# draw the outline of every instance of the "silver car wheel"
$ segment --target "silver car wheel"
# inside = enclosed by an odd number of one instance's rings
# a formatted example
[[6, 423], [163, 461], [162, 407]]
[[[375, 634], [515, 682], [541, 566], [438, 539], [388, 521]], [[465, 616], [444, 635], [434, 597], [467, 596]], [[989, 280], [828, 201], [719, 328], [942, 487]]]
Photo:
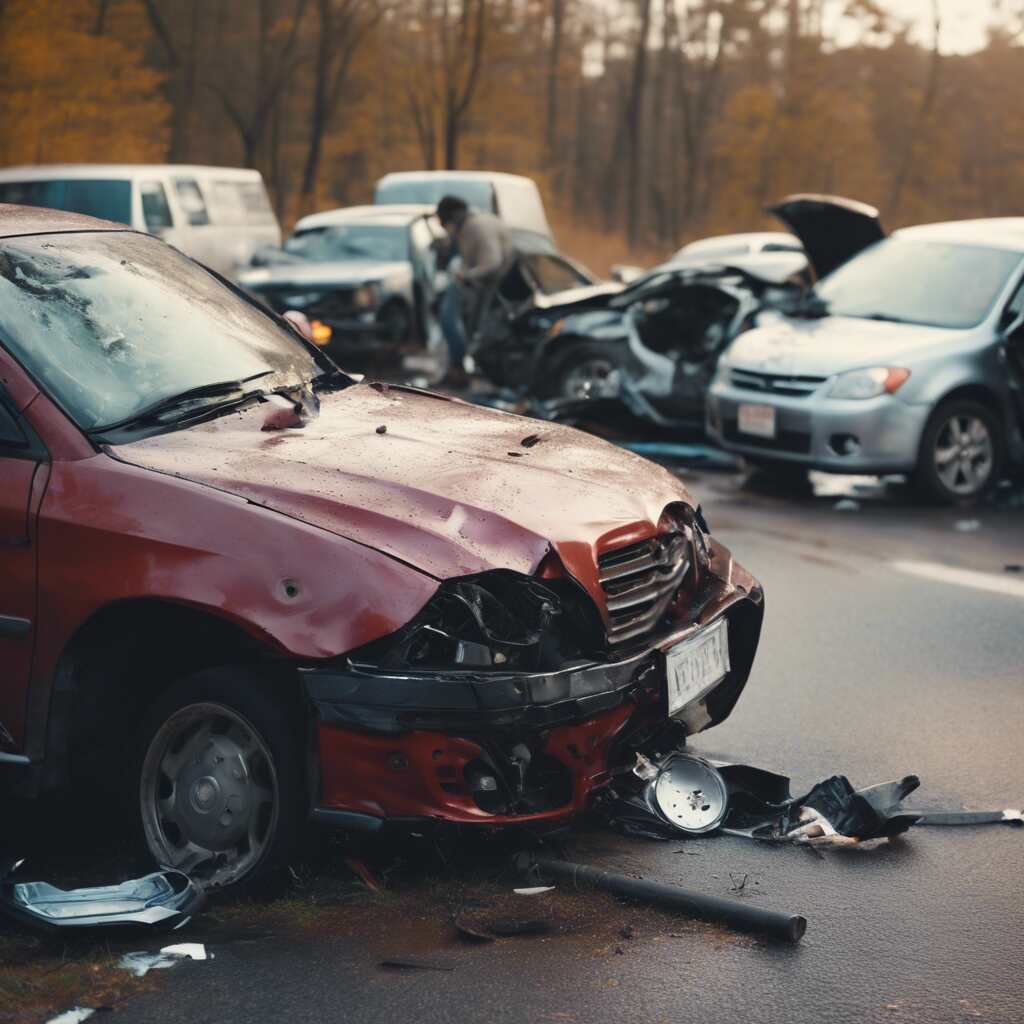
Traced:
[[260, 862], [278, 826], [279, 790], [273, 759], [266, 744], [252, 724], [236, 711], [222, 704], [196, 703], [176, 711], [159, 729], [145, 754], [140, 783], [140, 805], [142, 824], [148, 847], [158, 863], [190, 873], [198, 868], [203, 884], [217, 886], [237, 881]]
[[950, 418], [937, 433], [933, 457], [937, 476], [950, 493], [965, 497], [976, 494], [983, 490], [993, 471], [995, 455], [993, 441], [988, 428], [981, 418], [970, 414], [958, 413]]
[[614, 397], [618, 392], [618, 368], [612, 360], [600, 357], [593, 357], [576, 364], [563, 375], [561, 387], [562, 397], [585, 399], [589, 398]]

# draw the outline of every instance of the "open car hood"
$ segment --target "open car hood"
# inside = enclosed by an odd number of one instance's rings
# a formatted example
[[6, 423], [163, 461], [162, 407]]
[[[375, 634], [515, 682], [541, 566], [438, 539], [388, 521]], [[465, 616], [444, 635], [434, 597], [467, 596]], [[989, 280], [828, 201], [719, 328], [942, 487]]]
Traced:
[[603, 609], [605, 601], [596, 576], [597, 554], [612, 545], [631, 543], [655, 535], [665, 507], [676, 502], [694, 505], [683, 485], [669, 472], [606, 442], [570, 428], [501, 413], [413, 389], [366, 383], [323, 395], [319, 416], [302, 428], [268, 432], [260, 430], [268, 407], [259, 404], [199, 425], [110, 448], [111, 454], [129, 463], [208, 485], [381, 551], [436, 578], [444, 579], [500, 568], [532, 574], [551, 548]]
[[840, 197], [809, 194], [800, 194], [787, 197], [767, 210], [800, 238], [818, 280], [822, 278], [872, 244], [882, 240], [885, 236], [878, 210], [864, 203]]

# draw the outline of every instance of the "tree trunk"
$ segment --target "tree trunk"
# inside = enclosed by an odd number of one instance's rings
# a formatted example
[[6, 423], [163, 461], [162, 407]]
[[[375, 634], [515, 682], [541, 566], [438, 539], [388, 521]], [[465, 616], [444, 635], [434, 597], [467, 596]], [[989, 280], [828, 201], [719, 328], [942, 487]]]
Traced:
[[941, 13], [938, 0], [932, 0], [934, 39], [926, 86], [913, 128], [908, 134], [903, 155], [894, 180], [890, 196], [887, 216], [893, 219], [897, 218], [906, 185], [912, 171], [920, 138], [926, 127], [937, 95], [941, 60], [940, 44], [941, 26]]
[[641, 21], [629, 98], [626, 109], [627, 171], [627, 237], [631, 246], [636, 244], [639, 234], [640, 150], [643, 138], [643, 109], [647, 72], [648, 44], [650, 29], [652, 0], [640, 0]]
[[546, 122], [546, 155], [549, 166], [554, 164], [558, 140], [559, 86], [559, 69], [561, 60], [565, 6], [565, 0], [551, 0], [551, 26], [552, 30], [547, 73]]

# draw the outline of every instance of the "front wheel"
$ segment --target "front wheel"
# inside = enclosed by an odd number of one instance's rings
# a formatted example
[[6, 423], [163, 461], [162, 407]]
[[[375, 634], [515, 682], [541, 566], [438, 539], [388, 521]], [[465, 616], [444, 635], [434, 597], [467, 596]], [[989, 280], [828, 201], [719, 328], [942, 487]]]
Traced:
[[538, 391], [543, 398], [580, 399], [591, 399], [617, 396], [619, 380], [625, 361], [625, 342], [613, 342], [601, 340], [583, 340], [563, 348], [546, 367], [538, 384]]
[[246, 886], [263, 879], [285, 862], [297, 839], [305, 812], [300, 751], [301, 726], [297, 714], [290, 713], [286, 696], [276, 697], [267, 682], [241, 671], [216, 670], [199, 673], [172, 686], [150, 711], [140, 732], [137, 803], [144, 844], [157, 863], [192, 874], [206, 887]]
[[943, 504], [969, 503], [981, 497], [998, 482], [1003, 459], [1003, 452], [997, 416], [984, 404], [971, 400], [952, 400], [940, 404], [932, 414], [923, 433], [918, 462], [914, 476], [916, 485], [929, 498]]

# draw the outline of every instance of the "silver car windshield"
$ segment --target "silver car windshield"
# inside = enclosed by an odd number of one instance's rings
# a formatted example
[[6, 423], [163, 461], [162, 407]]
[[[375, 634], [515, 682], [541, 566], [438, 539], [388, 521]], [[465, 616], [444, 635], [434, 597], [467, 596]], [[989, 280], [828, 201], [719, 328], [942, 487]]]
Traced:
[[366, 260], [389, 262], [400, 262], [409, 258], [408, 229], [403, 225], [376, 225], [355, 224], [342, 226], [312, 229], [296, 234], [287, 240], [284, 247], [287, 252], [315, 262]]
[[977, 326], [989, 313], [1021, 259], [1020, 253], [987, 247], [891, 237], [874, 245], [834, 271], [817, 285], [815, 292], [828, 314], [963, 329]]
[[0, 340], [83, 430], [96, 430], [125, 421], [160, 402], [200, 387], [258, 378], [260, 391], [300, 386], [320, 372], [313, 356], [299, 341], [196, 264], [157, 239], [129, 232], [87, 232], [0, 239]]

